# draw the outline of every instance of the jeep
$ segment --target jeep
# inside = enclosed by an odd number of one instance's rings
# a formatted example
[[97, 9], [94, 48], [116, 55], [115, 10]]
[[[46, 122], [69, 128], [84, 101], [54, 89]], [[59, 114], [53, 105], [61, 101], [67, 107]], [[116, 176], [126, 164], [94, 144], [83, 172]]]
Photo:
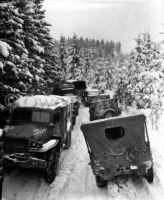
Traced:
[[93, 173], [95, 176], [96, 182], [98, 187], [106, 187], [109, 180], [115, 179], [115, 177], [127, 175], [141, 176], [145, 177], [148, 182], [152, 184], [154, 176], [153, 167], [153, 160], [150, 145], [147, 128], [146, 127], [146, 117], [142, 113], [137, 115], [120, 117], [114, 117], [109, 119], [105, 119], [97, 120], [90, 122], [82, 124], [81, 127], [87, 146], [90, 159], [90, 162]]

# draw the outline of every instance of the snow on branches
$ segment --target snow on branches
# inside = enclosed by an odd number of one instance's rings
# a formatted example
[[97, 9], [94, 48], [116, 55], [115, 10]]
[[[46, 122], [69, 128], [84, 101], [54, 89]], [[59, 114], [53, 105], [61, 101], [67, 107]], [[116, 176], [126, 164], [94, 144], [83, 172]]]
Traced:
[[9, 56], [9, 52], [12, 48], [11, 47], [8, 43], [5, 42], [0, 40], [0, 54], [5, 57], [5, 58]]
[[127, 70], [121, 72], [126, 79], [122, 78], [118, 85], [117, 94], [119, 97], [125, 104], [127, 106], [135, 105], [139, 109], [151, 109], [151, 114], [153, 119], [152, 122], [157, 129], [157, 122], [161, 114], [162, 102], [161, 98], [163, 93], [164, 83], [164, 73], [160, 56], [159, 48], [156, 44], [151, 41], [150, 33], [145, 33], [141, 35], [136, 39], [137, 44], [129, 59], [129, 62], [127, 66]]

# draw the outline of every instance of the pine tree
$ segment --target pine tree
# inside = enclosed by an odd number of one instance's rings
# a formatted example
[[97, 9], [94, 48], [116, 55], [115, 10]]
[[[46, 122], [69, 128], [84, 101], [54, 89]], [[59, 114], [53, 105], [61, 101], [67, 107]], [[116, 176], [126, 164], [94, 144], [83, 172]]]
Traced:
[[58, 54], [59, 60], [59, 66], [62, 73], [62, 78], [63, 80], [67, 80], [68, 75], [67, 60], [67, 54], [65, 41], [65, 37], [63, 36], [60, 37], [59, 46], [59, 54], [58, 52], [59, 56]]
[[72, 39], [72, 42], [71, 46], [68, 50], [68, 63], [70, 78], [74, 79], [78, 78], [76, 79], [80, 79], [81, 77], [80, 61], [79, 54], [79, 49], [77, 35], [76, 37], [75, 33]]
[[150, 108], [152, 111], [152, 116], [158, 117], [161, 110], [161, 97], [164, 77], [161, 66], [161, 62], [159, 58], [159, 50], [156, 44], [151, 41], [151, 37], [149, 33], [145, 33], [138, 36], [136, 40], [137, 44], [132, 54], [128, 64], [126, 65], [127, 69], [124, 73], [122, 70], [122, 76], [125, 75], [126, 79], [124, 77], [122, 81], [121, 80], [117, 92], [122, 91], [122, 95], [126, 94], [125, 98], [122, 96], [128, 105], [135, 104], [138, 109], [145, 109]]
[[1, 29], [0, 30], [0, 34], [1, 48], [3, 49], [4, 45], [8, 51], [9, 49], [8, 54], [5, 55], [1, 52], [0, 58], [1, 62], [1, 64], [3, 67], [1, 71], [1, 95], [5, 95], [9, 93], [14, 93], [21, 94], [26, 93], [31, 82], [33, 78], [32, 74], [29, 71], [27, 67], [28, 65], [28, 52], [23, 41], [24, 36], [23, 29], [23, 23], [24, 23], [19, 14], [17, 9], [13, 3], [14, 2], [9, 2], [7, 3], [1, 3], [0, 6], [0, 19], [1, 17], [0, 25]]

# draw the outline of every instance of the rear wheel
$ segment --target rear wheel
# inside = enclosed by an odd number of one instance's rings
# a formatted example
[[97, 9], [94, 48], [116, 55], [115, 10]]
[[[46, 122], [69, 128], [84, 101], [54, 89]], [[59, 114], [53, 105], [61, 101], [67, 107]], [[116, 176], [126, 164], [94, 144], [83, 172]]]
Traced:
[[45, 171], [45, 181], [48, 183], [52, 183], [54, 180], [57, 174], [59, 162], [59, 152], [57, 152], [55, 148], [52, 149], [47, 152], [47, 167]]
[[101, 176], [95, 176], [97, 186], [101, 188], [107, 187], [108, 180], [104, 180]]
[[154, 172], [152, 166], [149, 170], [148, 168], [147, 174], [144, 176], [145, 178], [148, 182], [148, 183], [152, 183], [154, 179]]

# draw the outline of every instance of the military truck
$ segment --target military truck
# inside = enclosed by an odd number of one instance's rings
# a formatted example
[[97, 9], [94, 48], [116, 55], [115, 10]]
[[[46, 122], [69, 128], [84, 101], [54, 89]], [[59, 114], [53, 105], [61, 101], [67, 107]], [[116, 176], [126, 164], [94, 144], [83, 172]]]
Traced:
[[85, 101], [85, 98], [87, 94], [86, 91], [87, 86], [86, 85], [86, 81], [84, 80], [75, 80], [69, 79], [71, 80], [67, 80], [66, 83], [69, 84], [73, 85], [75, 89], [75, 94], [80, 98], [82, 103], [86, 102]]
[[154, 175], [153, 170], [153, 160], [150, 145], [148, 134], [146, 126], [146, 117], [142, 114], [138, 114], [138, 115], [122, 117], [115, 117], [108, 119], [97, 120], [80, 125], [84, 135], [90, 158], [90, 162], [93, 173], [95, 176], [96, 182], [98, 187], [106, 187], [109, 180], [116, 178], [115, 177], [127, 175], [144, 176], [149, 183], [153, 182]]
[[[112, 98], [111, 100], [110, 96], [106, 95], [106, 98], [105, 100], [101, 100], [101, 99], [97, 101], [92, 101], [89, 106], [90, 120], [90, 121], [100, 119], [107, 118], [111, 117], [118, 116], [121, 114], [121, 109], [119, 107], [118, 103], [117, 98]], [[105, 95], [103, 95], [103, 99], [105, 96]]]
[[59, 159], [60, 155], [62, 149], [67, 149], [70, 147], [71, 143], [72, 117], [72, 102], [68, 97], [64, 97], [53, 95], [48, 96], [40, 95], [35, 96], [27, 96], [19, 98], [16, 102], [10, 120], [8, 120], [8, 125], [4, 129], [4, 137], [5, 143], [4, 152], [5, 150], [4, 162], [5, 166], [14, 167], [14, 166], [26, 168], [35, 168], [42, 169], [45, 173], [45, 181], [49, 183], [53, 182], [56, 176], [59, 163]]
[[102, 93], [100, 93], [100, 91], [98, 89], [88, 88], [86, 90], [87, 95], [86, 93], [85, 100], [85, 106], [88, 107], [89, 107], [91, 103], [102, 100], [110, 99], [114, 97], [114, 92], [112, 91], [106, 90]]
[[78, 116], [78, 112], [80, 105], [80, 101], [81, 101], [80, 97], [76, 94], [76, 89], [74, 85], [70, 83], [61, 83], [63, 84], [56, 85], [53, 90], [53, 94], [69, 97], [72, 101], [73, 106], [72, 109], [73, 109], [72, 112], [73, 125], [75, 125], [77, 114]]

